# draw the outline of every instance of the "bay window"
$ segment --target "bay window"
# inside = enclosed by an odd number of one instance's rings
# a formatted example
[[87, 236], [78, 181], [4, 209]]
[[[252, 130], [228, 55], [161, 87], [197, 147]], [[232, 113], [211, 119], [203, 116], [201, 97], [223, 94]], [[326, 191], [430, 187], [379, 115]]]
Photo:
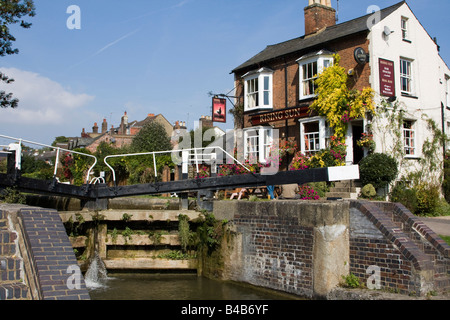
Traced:
[[333, 61], [333, 54], [328, 51], [322, 50], [312, 54], [305, 55], [297, 60], [299, 64], [299, 70], [300, 96], [300, 100], [305, 99], [312, 98], [316, 96], [316, 86], [315, 82], [321, 72], [326, 68], [332, 65]]
[[272, 127], [252, 127], [244, 130], [244, 155], [245, 159], [249, 160], [251, 164], [258, 162], [265, 163], [270, 154], [270, 149], [272, 145], [274, 137], [273, 136], [273, 131]]
[[272, 83], [273, 71], [267, 68], [262, 68], [258, 70], [246, 73], [242, 78], [244, 79], [244, 111], [248, 111], [264, 109], [272, 109], [273, 107], [272, 97], [273, 85]]

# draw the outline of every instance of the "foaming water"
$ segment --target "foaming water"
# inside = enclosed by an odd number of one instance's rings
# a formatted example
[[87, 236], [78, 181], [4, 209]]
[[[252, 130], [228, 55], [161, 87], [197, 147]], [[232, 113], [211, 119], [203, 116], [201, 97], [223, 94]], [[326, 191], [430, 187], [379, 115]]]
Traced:
[[88, 289], [95, 289], [102, 288], [106, 287], [106, 284], [108, 279], [108, 275], [106, 267], [104, 263], [96, 251], [94, 256], [91, 260], [89, 267], [85, 275], [85, 282]]

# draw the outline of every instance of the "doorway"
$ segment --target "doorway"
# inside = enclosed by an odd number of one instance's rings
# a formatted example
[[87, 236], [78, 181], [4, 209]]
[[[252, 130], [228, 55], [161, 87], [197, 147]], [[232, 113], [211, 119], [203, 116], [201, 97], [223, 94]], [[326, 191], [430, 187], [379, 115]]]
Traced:
[[357, 144], [358, 140], [360, 140], [364, 131], [363, 121], [356, 121], [351, 123], [352, 127], [352, 133], [353, 153], [353, 164], [359, 164], [359, 163], [364, 157], [364, 149]]

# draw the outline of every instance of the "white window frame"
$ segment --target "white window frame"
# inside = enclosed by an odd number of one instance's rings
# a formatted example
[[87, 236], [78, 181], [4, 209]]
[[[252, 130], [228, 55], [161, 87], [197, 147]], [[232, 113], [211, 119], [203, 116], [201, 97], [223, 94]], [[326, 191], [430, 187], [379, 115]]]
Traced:
[[[327, 131], [326, 122], [326, 118], [322, 117], [311, 117], [313, 118], [301, 119], [299, 120], [300, 126], [300, 150], [302, 154], [314, 154], [321, 150], [326, 149], [326, 141]], [[318, 135], [318, 147], [311, 151], [306, 145], [305, 141], [305, 137], [308, 133], [305, 132], [305, 124], [318, 123], [319, 127]]]
[[[416, 121], [414, 120], [404, 120], [403, 123], [402, 127], [403, 135], [403, 146], [406, 159], [407, 158], [418, 158], [417, 139]], [[408, 122], [410, 124], [410, 128], [405, 128], [405, 126]]]
[[257, 156], [257, 160], [261, 163], [265, 163], [270, 154], [270, 149], [273, 143], [273, 128], [265, 126], [258, 126], [244, 129], [244, 158], [248, 160], [251, 153]]
[[[244, 111], [264, 110], [268, 110], [273, 109], [273, 70], [266, 68], [261, 68], [261, 69], [254, 71], [249, 72], [242, 76], [244, 83]], [[248, 84], [252, 81], [257, 82], [257, 89], [250, 92], [251, 86]], [[255, 96], [255, 105], [250, 105], [251, 100], [250, 97], [251, 95]], [[256, 89], [256, 86], [253, 87]]]
[[[400, 87], [402, 94], [409, 95], [414, 95], [414, 60], [402, 57], [400, 59]], [[408, 82], [409, 86], [409, 92], [408, 90], [404, 90], [403, 83], [404, 79]], [[405, 63], [409, 65], [409, 70], [404, 70], [404, 65]]]
[[445, 77], [445, 87], [446, 103], [446, 107], [449, 108], [450, 108], [450, 76], [446, 74]]
[[409, 36], [409, 18], [405, 17], [402, 17], [401, 20], [401, 24], [402, 40], [410, 41]]
[[[333, 55], [327, 54], [323, 54], [321, 50], [314, 56], [309, 56], [305, 58], [302, 57], [296, 61], [299, 63], [299, 94], [300, 100], [313, 98], [317, 96], [317, 93], [304, 94], [304, 81], [312, 81], [316, 80], [318, 76], [322, 73], [325, 68], [332, 65], [334, 61]], [[304, 78], [304, 67], [305, 67], [313, 63], [317, 63], [317, 74], [310, 78]]]

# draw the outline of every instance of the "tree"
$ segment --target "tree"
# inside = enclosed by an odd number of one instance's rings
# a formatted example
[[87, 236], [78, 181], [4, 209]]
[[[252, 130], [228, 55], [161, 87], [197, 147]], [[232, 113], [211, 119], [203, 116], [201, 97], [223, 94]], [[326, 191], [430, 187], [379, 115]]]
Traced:
[[65, 143], [69, 142], [69, 139], [67, 137], [63, 136], [59, 136], [57, 137], [56, 137], [52, 144], [52, 146], [56, 146], [59, 143]]
[[[141, 153], [161, 151], [172, 150], [171, 140], [163, 126], [159, 123], [152, 121], [144, 126], [135, 137], [130, 147], [130, 152], [135, 153]], [[153, 156], [149, 155], [141, 156], [127, 158], [126, 162], [126, 167], [129, 174], [129, 178], [128, 182], [131, 184], [140, 183], [148, 183], [152, 182], [156, 179], [154, 169]], [[171, 162], [171, 154], [160, 154], [155, 156], [156, 164], [156, 170], [160, 173], [165, 165], [173, 165]]]
[[348, 76], [345, 68], [339, 65], [340, 59], [340, 55], [334, 55], [335, 60], [333, 65], [327, 68], [321, 73], [316, 81], [317, 87], [317, 99], [311, 104], [310, 109], [317, 112], [321, 116], [325, 116], [329, 122], [330, 126], [334, 129], [334, 136], [342, 142], [345, 142], [345, 137], [347, 132], [348, 124], [352, 119], [365, 118], [367, 112], [375, 113], [375, 109], [373, 101], [374, 91], [370, 88], [366, 88], [361, 91], [354, 89], [349, 89], [348, 82]]
[[152, 121], [144, 126], [138, 133], [133, 140], [131, 146], [131, 151], [136, 153], [143, 152], [152, 152], [157, 151], [172, 150], [171, 140], [163, 126], [159, 123]]
[[[31, 27], [31, 24], [21, 19], [26, 16], [35, 17], [35, 9], [33, 0], [0, 0], [0, 56], [10, 55], [19, 53], [18, 48], [12, 48], [12, 42], [16, 41], [16, 39], [10, 32], [9, 25], [20, 23], [20, 26], [27, 29]], [[17, 98], [13, 98], [12, 93], [7, 93], [4, 91], [0, 91], [0, 107], [5, 108], [9, 107], [16, 108], [19, 102]], [[0, 72], [0, 81], [9, 84], [15, 80], [10, 78]]]

